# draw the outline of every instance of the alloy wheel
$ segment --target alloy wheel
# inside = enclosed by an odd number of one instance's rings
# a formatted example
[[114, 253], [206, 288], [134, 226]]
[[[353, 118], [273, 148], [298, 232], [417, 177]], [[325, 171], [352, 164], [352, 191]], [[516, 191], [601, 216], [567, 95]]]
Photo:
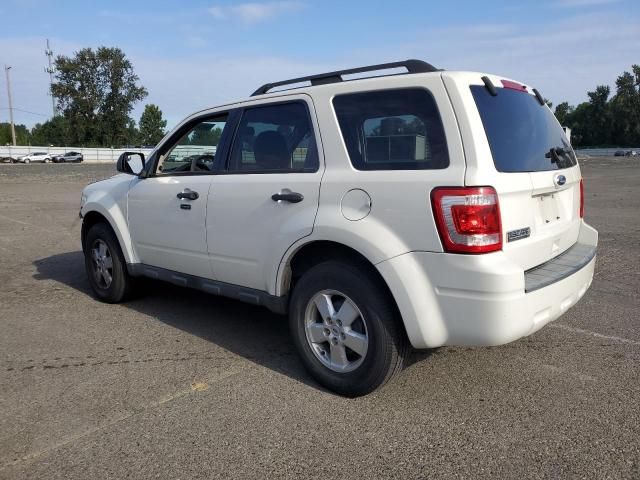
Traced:
[[112, 283], [113, 277], [113, 260], [108, 246], [102, 239], [97, 239], [93, 244], [91, 250], [91, 256], [94, 278], [98, 286], [103, 289], [108, 289]]
[[317, 359], [326, 367], [333, 371], [343, 373], [353, 371], [361, 365], [367, 353], [369, 342], [369, 337], [363, 315], [355, 303], [345, 294], [335, 290], [322, 290], [313, 296], [307, 305], [305, 313], [305, 331], [307, 342]]

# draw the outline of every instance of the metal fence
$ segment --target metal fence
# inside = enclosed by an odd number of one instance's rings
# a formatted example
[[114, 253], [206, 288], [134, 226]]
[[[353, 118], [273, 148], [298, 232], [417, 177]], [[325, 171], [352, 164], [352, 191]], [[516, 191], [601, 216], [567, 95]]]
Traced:
[[53, 147], [31, 146], [0, 146], [0, 157], [10, 157], [15, 159], [33, 152], [45, 152], [52, 156], [61, 155], [67, 152], [73, 151], [83, 153], [84, 161], [88, 162], [115, 163], [122, 152], [126, 151], [139, 152], [147, 155], [152, 151], [151, 149], [129, 148], [93, 148], [71, 147]]
[[[120, 155], [120, 154], [126, 151], [139, 152], [148, 155], [153, 149], [135, 148], [94, 148], [72, 147], [54, 147], [32, 146], [0, 146], [0, 157], [10, 157], [15, 159], [33, 152], [45, 152], [52, 156], [61, 155], [67, 152], [73, 151], [82, 153], [85, 162], [115, 163]], [[627, 148], [576, 149], [576, 153], [581, 156], [612, 156], [617, 152], [621, 151], [625, 152], [630, 151], [640, 152], [640, 147], [636, 148]], [[294, 160], [303, 161], [301, 149], [297, 149], [294, 153]]]
[[640, 152], [640, 148], [632, 148], [628, 147], [622, 148], [594, 148], [576, 149], [576, 154], [580, 156], [614, 156], [616, 152], [623, 152], [625, 153], [634, 151], [636, 152]]

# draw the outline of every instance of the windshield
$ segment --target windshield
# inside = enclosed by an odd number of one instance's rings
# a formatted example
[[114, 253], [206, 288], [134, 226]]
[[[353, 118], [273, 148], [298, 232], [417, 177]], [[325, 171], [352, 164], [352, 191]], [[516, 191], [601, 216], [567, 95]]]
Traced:
[[470, 87], [482, 120], [492, 153], [496, 169], [501, 172], [528, 172], [553, 170], [572, 167], [577, 164], [575, 155], [564, 132], [551, 111], [537, 101], [536, 97], [525, 92], [504, 88], [497, 88], [498, 95], [492, 96], [484, 86], [475, 85]]

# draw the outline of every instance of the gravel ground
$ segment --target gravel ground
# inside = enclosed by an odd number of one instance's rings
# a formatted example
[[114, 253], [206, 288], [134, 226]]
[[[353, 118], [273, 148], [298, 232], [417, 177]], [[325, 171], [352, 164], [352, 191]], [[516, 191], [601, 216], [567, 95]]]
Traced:
[[141, 298], [123, 305], [104, 305], [91, 298], [83, 268], [77, 212], [81, 189], [86, 183], [112, 175], [114, 165], [0, 165], [0, 479], [167, 478], [507, 478], [640, 478], [640, 193], [640, 160], [591, 158], [583, 163], [587, 196], [587, 220], [600, 231], [600, 245], [594, 284], [582, 301], [559, 320], [530, 337], [496, 348], [447, 348], [416, 354], [411, 365], [385, 389], [361, 399], [344, 399], [322, 389], [302, 370], [289, 339], [285, 319], [257, 307], [149, 281]]

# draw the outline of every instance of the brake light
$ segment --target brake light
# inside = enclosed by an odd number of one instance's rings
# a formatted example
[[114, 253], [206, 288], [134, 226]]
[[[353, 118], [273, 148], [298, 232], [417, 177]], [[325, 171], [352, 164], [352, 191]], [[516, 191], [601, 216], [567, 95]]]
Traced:
[[476, 254], [497, 251], [502, 249], [502, 234], [500, 212], [497, 193], [493, 187], [447, 187], [434, 189], [431, 194], [432, 206], [437, 227], [445, 251], [455, 253], [469, 253]]
[[513, 81], [507, 80], [501, 80], [501, 82], [504, 88], [520, 91], [526, 92], [527, 88], [526, 86]]
[[585, 209], [584, 200], [584, 186], [583, 179], [581, 179], [580, 182], [580, 203], [579, 212], [580, 218], [584, 218], [584, 207]]

